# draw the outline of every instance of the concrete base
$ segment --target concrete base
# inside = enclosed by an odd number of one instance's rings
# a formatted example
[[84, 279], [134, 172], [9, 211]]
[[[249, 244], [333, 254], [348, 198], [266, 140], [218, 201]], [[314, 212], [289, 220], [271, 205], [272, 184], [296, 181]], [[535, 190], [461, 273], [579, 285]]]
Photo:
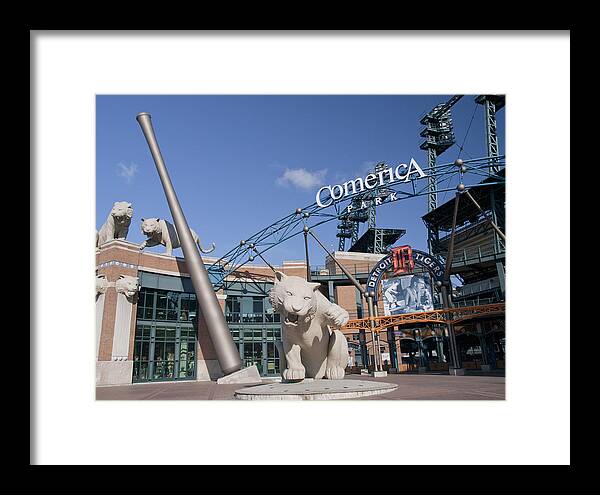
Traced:
[[262, 377], [262, 383], [280, 383], [283, 381], [281, 376], [276, 376], [272, 377]]
[[481, 371], [483, 371], [488, 372], [492, 370], [492, 369], [491, 365], [486, 365], [482, 364], [481, 366], [480, 364]]
[[122, 385], [132, 383], [133, 367], [133, 361], [97, 361], [96, 366], [96, 386]]
[[465, 375], [465, 369], [461, 368], [449, 368], [449, 375], [454, 376], [461, 376]]
[[360, 372], [361, 375], [370, 375], [370, 373], [368, 369], [361, 369]]
[[261, 383], [262, 380], [255, 364], [251, 366], [222, 377], [217, 380], [217, 384], [236, 384], [257, 383]]
[[235, 391], [234, 398], [241, 400], [320, 400], [353, 399], [373, 395], [383, 394], [395, 390], [398, 386], [392, 383], [385, 383], [369, 381], [351, 380], [331, 380], [323, 379], [309, 382], [267, 384], [244, 388]]
[[379, 378], [380, 377], [386, 377], [387, 375], [387, 371], [373, 371], [370, 375], [370, 376]]
[[418, 369], [418, 373], [426, 373], [428, 371], [427, 367], [419, 367]]
[[224, 376], [217, 359], [211, 360], [197, 359], [197, 368], [196, 381], [214, 381]]

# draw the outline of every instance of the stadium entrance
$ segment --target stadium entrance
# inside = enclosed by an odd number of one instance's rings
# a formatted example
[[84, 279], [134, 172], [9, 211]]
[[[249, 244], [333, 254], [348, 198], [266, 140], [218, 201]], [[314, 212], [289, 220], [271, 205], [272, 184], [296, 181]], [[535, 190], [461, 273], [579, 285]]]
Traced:
[[195, 365], [196, 357], [195, 349], [196, 337], [196, 329], [191, 325], [180, 325], [164, 323], [159, 324], [155, 323], [148, 324], [139, 322], [136, 329], [134, 353], [133, 382], [176, 380], [194, 380], [196, 376], [196, 369]]

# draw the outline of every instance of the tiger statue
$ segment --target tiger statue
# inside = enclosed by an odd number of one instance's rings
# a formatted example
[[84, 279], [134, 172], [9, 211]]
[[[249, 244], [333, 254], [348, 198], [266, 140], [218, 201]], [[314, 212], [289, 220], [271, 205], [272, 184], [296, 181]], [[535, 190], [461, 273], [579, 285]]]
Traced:
[[139, 282], [139, 278], [136, 276], [120, 275], [114, 284], [116, 292], [125, 295], [127, 299], [132, 300], [136, 297], [140, 287]]
[[320, 283], [311, 283], [300, 277], [286, 275], [276, 270], [276, 281], [269, 294], [269, 298], [275, 312], [280, 313], [282, 320], [282, 344], [286, 364], [281, 377], [286, 381], [300, 381], [306, 378], [320, 379], [324, 377], [328, 379], [343, 379], [348, 360], [348, 344], [346, 338], [339, 329], [349, 321], [349, 314], [345, 309], [329, 301], [319, 290]]
[[[142, 233], [148, 237], [139, 247], [140, 251], [147, 247], [151, 247], [159, 245], [164, 245], [166, 249], [164, 254], [171, 256], [173, 249], [181, 246], [178, 234], [173, 224], [163, 219], [156, 218], [142, 219], [141, 228]], [[201, 244], [198, 235], [191, 228], [190, 231], [194, 242], [199, 248], [202, 253], [207, 254], [215, 250], [215, 246], [213, 242], [209, 250], [205, 250]]]
[[100, 229], [96, 234], [96, 247], [99, 247], [108, 242], [115, 239], [125, 240], [127, 235], [133, 214], [132, 204], [128, 202], [115, 202], [107, 219]]

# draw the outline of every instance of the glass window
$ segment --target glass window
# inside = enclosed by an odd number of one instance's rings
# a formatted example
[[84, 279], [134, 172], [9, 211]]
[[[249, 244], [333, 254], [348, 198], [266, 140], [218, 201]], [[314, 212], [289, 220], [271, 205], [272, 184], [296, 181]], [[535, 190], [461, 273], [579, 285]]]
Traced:
[[233, 313], [239, 313], [240, 311], [240, 300], [236, 297], [235, 296], [231, 297], [227, 296], [229, 297], [226, 300], [226, 312]]
[[179, 301], [180, 293], [171, 291], [167, 293], [167, 315], [166, 319], [170, 321], [177, 321], [178, 317]]
[[261, 297], [253, 297], [253, 313], [258, 313], [262, 314], [263, 312], [263, 298]]
[[[138, 382], [158, 380], [164, 380], [195, 379], [195, 358], [196, 332], [195, 323], [197, 304], [195, 294], [147, 288], [141, 288], [137, 312], [138, 320], [134, 344], [134, 354], [133, 381]], [[176, 324], [160, 324], [156, 325], [142, 320], [178, 322]]]
[[180, 296], [180, 306], [179, 321], [189, 321], [190, 317], [189, 313], [190, 309], [190, 299], [188, 294], [182, 293]]

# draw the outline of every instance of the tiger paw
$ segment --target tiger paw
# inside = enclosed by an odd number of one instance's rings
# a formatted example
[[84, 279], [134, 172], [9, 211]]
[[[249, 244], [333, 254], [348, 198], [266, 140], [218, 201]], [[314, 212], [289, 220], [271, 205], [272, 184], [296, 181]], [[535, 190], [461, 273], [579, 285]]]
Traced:
[[283, 371], [282, 376], [283, 380], [303, 380], [305, 377], [305, 369], [303, 368], [288, 368]]
[[325, 372], [326, 379], [335, 380], [343, 379], [345, 374], [344, 368], [343, 368], [339, 366], [331, 366], [333, 367], [328, 367]]

